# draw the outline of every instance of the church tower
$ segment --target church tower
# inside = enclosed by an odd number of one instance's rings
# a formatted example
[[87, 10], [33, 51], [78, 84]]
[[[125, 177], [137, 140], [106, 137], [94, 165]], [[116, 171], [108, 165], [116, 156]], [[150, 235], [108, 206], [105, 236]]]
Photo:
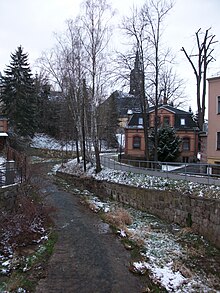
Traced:
[[131, 70], [130, 77], [130, 89], [129, 94], [131, 94], [135, 96], [139, 96], [141, 92], [143, 84], [143, 79], [144, 75], [142, 67], [143, 63], [141, 61], [139, 54], [139, 53], [137, 50], [136, 54], [134, 66], [134, 69]]

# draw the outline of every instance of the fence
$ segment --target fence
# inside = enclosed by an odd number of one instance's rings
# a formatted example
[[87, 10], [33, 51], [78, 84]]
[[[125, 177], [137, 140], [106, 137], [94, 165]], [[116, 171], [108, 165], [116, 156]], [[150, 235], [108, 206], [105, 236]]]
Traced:
[[11, 185], [17, 183], [21, 183], [22, 181], [23, 176], [22, 172], [22, 168], [15, 168], [15, 162], [13, 161], [7, 161], [7, 162], [0, 165], [0, 187], [5, 186]]
[[186, 180], [200, 183], [209, 184], [220, 185], [220, 165], [214, 164], [192, 163], [165, 162], [145, 161], [141, 160], [123, 159], [119, 162], [117, 156], [113, 156], [103, 155], [101, 160], [104, 166], [112, 169], [119, 170], [136, 173], [141, 173], [153, 176], [164, 177], [174, 179]]

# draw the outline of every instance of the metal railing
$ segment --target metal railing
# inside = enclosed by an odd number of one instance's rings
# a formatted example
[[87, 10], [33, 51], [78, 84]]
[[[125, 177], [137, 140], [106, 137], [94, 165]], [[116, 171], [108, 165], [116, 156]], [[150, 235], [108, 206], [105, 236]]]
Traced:
[[104, 166], [115, 170], [119, 170], [124, 171], [144, 174], [152, 176], [164, 177], [172, 179], [183, 180], [191, 181], [200, 183], [209, 184], [220, 185], [220, 165], [214, 164], [192, 163], [165, 162], [145, 161], [141, 160], [123, 159], [120, 161], [118, 160], [118, 156], [114, 155], [111, 156], [107, 155], [103, 155], [101, 160]]

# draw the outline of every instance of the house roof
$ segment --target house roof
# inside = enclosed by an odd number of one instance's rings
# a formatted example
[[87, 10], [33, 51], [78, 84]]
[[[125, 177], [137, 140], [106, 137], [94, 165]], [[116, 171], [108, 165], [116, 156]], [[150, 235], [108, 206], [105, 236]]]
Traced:
[[[184, 111], [166, 104], [167, 105], [162, 105], [157, 109], [165, 109], [175, 115], [175, 119], [174, 128], [180, 130], [195, 129], [193, 128], [197, 127], [196, 123], [192, 118], [192, 114], [193, 113]], [[136, 127], [140, 128], [140, 122], [139, 118], [143, 117], [141, 112], [136, 112], [135, 114], [134, 112], [128, 124], [128, 128], [136, 128]], [[154, 106], [150, 107], [148, 112], [149, 114], [153, 112], [154, 112], [155, 108]], [[181, 119], [183, 119], [185, 120], [185, 124], [183, 125], [182, 126]]]
[[0, 116], [0, 120], [8, 120], [5, 116], [1, 115]]
[[219, 80], [220, 78], [220, 76], [215, 76], [213, 77], [207, 78], [208, 81], [212, 81]]
[[128, 127], [131, 128], [136, 128], [136, 127], [140, 128], [141, 125], [139, 123], [139, 118], [142, 118], [143, 117], [141, 112], [136, 112], [135, 114], [134, 112], [131, 118], [128, 123]]
[[133, 112], [139, 112], [141, 111], [140, 100], [138, 97], [136, 97], [133, 95], [121, 92], [122, 91], [116, 91], [112, 93], [110, 97], [105, 100], [101, 105], [101, 107], [105, 107], [105, 108], [109, 109], [109, 105], [111, 104], [112, 100], [114, 100], [116, 109], [119, 117], [127, 117], [128, 111], [130, 110]]
[[[192, 113], [179, 109], [174, 107], [168, 104], [161, 104], [160, 106], [159, 104], [158, 110], [161, 109], [165, 109], [169, 111], [170, 112], [175, 113], [173, 114], [188, 115]], [[149, 106], [149, 113], [154, 112], [155, 108], [155, 106], [151, 106], [150, 108]]]

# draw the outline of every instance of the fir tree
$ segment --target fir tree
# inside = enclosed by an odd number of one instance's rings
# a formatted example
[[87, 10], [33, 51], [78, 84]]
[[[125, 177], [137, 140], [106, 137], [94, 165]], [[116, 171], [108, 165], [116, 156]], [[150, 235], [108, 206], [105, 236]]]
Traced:
[[10, 64], [4, 72], [4, 74], [1, 78], [1, 100], [3, 103], [3, 112], [9, 119], [10, 126], [17, 135], [24, 136], [33, 136], [37, 126], [36, 115], [37, 108], [36, 105], [36, 93], [34, 83], [28, 61], [28, 54], [24, 53], [22, 48], [23, 47], [19, 46], [14, 54], [11, 54], [11, 58], [12, 60]]
[[[158, 149], [157, 147], [158, 153], [158, 161], [165, 162], [171, 162], [176, 161], [180, 153], [180, 152], [179, 148], [181, 143], [181, 139], [177, 136], [174, 128], [170, 127], [164, 127], [158, 129]], [[155, 133], [153, 131], [150, 138], [151, 138], [152, 142], [154, 142]], [[154, 147], [153, 145], [153, 149], [154, 151]]]

